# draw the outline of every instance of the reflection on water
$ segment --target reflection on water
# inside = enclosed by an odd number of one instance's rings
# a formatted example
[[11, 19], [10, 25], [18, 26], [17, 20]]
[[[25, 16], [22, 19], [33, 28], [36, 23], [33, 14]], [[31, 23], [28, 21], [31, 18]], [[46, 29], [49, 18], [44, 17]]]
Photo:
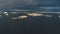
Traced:
[[[36, 33], [47, 33], [47, 32], [52, 32], [53, 33], [54, 32], [60, 31], [58, 28], [60, 28], [60, 27], [59, 27], [60, 25], [59, 24], [60, 24], [60, 18], [58, 17], [59, 15], [56, 14], [46, 14], [46, 15], [49, 15], [49, 17], [46, 17], [46, 16], [36, 16], [37, 17], [29, 16], [23, 13], [15, 14], [15, 15], [13, 14], [13, 15], [9, 14], [9, 16], [3, 15], [1, 16], [1, 18], [0, 18], [0, 24], [1, 26], [0, 26], [1, 28], [0, 28], [2, 32], [6, 31], [6, 32], [13, 32], [14, 33], [14, 32], [21, 32], [21, 33], [32, 33], [33, 32], [33, 33], [36, 32]], [[20, 16], [20, 15], [26, 15], [26, 16], [23, 16], [24, 18], [28, 16], [28, 18], [25, 19], [17, 19], [18, 16], [19, 15], [19, 18], [22, 17], [22, 16]], [[11, 18], [13, 18], [12, 20]], [[51, 16], [52, 15], [52, 17]], [[44, 14], [45, 15], [45, 14]]]

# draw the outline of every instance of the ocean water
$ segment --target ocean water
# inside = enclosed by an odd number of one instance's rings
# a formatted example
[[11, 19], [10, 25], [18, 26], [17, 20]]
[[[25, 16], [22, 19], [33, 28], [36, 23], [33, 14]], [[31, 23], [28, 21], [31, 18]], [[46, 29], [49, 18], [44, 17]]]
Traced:
[[29, 18], [25, 19], [17, 19], [15, 20], [11, 19], [12, 15], [11, 17], [9, 16], [10, 17], [2, 16], [0, 19], [0, 30], [3, 34], [3, 32], [6, 33], [10, 34], [8, 33], [13, 34], [26, 34], [24, 33], [29, 34], [39, 34], [37, 33], [42, 34], [46, 34], [44, 33], [49, 34], [55, 34], [59, 32], [60, 32], [60, 18], [57, 16], [59, 15], [53, 14], [53, 17], [47, 17], [43, 16], [39, 17], [34, 17], [30, 16]]

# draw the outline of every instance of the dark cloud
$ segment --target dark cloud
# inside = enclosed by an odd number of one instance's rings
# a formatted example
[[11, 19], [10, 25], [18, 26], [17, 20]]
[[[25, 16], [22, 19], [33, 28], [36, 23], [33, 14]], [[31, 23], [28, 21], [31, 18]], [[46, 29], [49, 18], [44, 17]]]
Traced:
[[17, 5], [15, 6], [19, 5], [21, 6], [24, 5], [35, 5], [39, 3], [37, 2], [36, 2], [33, 0], [0, 0], [0, 7], [5, 6], [12, 6]]
[[4, 8], [9, 7], [9, 8], [14, 7], [20, 7], [31, 6], [35, 6], [36, 8], [37, 5], [42, 6], [57, 6], [55, 5], [60, 6], [59, 3], [60, 5], [60, 0], [0, 0], [0, 7], [4, 7], [2, 8], [6, 7]]

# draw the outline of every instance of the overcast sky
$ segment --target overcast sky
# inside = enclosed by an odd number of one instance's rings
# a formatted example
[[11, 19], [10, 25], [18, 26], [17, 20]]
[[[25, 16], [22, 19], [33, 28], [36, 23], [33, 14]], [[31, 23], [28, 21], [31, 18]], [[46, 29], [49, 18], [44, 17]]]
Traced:
[[50, 4], [55, 5], [56, 5], [60, 6], [59, 3], [60, 5], [60, 0], [0, 0], [0, 7], [19, 7], [17, 6], [22, 7], [26, 5], [27, 7], [29, 5], [30, 6], [43, 5], [43, 6], [46, 5], [52, 5]]

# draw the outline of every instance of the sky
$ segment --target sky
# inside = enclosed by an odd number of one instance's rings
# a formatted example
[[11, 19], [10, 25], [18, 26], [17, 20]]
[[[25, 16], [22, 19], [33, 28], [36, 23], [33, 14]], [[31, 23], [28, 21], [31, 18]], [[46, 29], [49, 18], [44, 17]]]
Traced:
[[45, 7], [49, 6], [48, 7], [54, 6], [52, 7], [59, 7], [60, 5], [60, 0], [0, 0], [0, 8], [18, 8], [27, 7], [31, 8], [32, 7], [42, 7], [47, 6]]

